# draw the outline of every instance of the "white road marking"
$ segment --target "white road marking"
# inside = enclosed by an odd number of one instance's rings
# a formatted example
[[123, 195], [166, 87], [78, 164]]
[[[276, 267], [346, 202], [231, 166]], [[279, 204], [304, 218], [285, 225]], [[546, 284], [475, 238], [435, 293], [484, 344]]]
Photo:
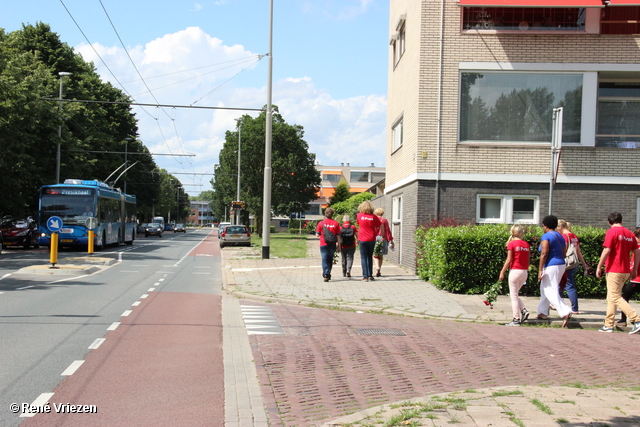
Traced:
[[143, 299], [148, 297], [150, 295], [148, 294], [144, 294], [140, 297]]
[[131, 267], [148, 267], [148, 265], [131, 265]]
[[161, 285], [159, 284], [161, 283], [157, 282], [153, 284], [154, 287], [157, 286]]
[[26, 286], [24, 287], [16, 288], [16, 290], [22, 290], [32, 288], [34, 288], [34, 286]]
[[102, 343], [107, 339], [103, 338], [98, 338], [87, 348], [90, 349], [95, 349], [99, 348]]
[[56, 283], [63, 282], [71, 280], [76, 280], [85, 277], [90, 276], [88, 275], [80, 275], [82, 276], [77, 276], [69, 278], [62, 279], [50, 282], [48, 283], [51, 284]]
[[122, 317], [126, 317], [130, 315], [132, 312], [132, 310], [126, 310], [122, 313]]
[[[49, 393], [43, 393], [37, 398], [32, 402], [31, 406], [41, 407], [45, 405], [51, 398], [54, 394], [53, 392]], [[33, 417], [38, 412], [34, 411], [32, 412], [24, 413], [19, 416], [21, 417]]]
[[212, 273], [206, 272], [192, 272], [192, 274], [197, 275], [209, 275]]
[[116, 329], [121, 323], [119, 322], [113, 322], [112, 325], [107, 328], [108, 331], [112, 331]]
[[120, 271], [120, 273], [139, 273], [139, 271], [134, 271], [128, 270], [130, 271], [125, 270], [121, 270], [123, 271]]
[[72, 362], [70, 366], [60, 375], [62, 376], [69, 376], [74, 374], [77, 370], [84, 362], [84, 360], [77, 360], [73, 362]]
[[154, 288], [150, 288], [149, 287], [148, 292], [152, 292], [156, 289]]
[[0, 280], [1, 280], [11, 275], [13, 273], [8, 273], [6, 274], [1, 277], [0, 276]]
[[[164, 281], [164, 278], [160, 278], [162, 279], [158, 279], [160, 283], [161, 282]], [[166, 274], [166, 273], [165, 272], [165, 274]]]
[[137, 301], [133, 303], [132, 306], [139, 306], [141, 303], [141, 301]]

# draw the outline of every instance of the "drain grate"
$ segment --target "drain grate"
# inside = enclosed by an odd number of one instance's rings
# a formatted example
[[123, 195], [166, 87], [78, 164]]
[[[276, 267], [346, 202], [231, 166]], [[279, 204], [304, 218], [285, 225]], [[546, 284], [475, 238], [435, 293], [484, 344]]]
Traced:
[[365, 335], [369, 336], [374, 335], [382, 335], [403, 336], [407, 336], [402, 330], [398, 329], [355, 329], [358, 335]]

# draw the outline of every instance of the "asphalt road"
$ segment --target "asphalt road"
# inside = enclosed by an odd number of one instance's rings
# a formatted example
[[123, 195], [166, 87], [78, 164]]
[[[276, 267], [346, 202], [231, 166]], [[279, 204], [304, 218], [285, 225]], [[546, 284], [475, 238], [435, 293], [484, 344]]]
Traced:
[[[0, 406], [0, 425], [59, 425], [63, 418], [50, 418], [54, 413], [27, 417], [12, 412], [11, 404], [30, 404], [52, 392], [51, 403], [68, 404], [95, 405], [98, 415], [92, 414], [91, 425], [99, 420], [104, 425], [130, 425], [134, 417], [146, 412], [158, 418], [157, 426], [167, 421], [165, 407], [175, 413], [183, 392], [193, 398], [218, 402], [219, 412], [193, 411], [191, 405], [184, 405], [185, 420], [222, 419], [223, 398], [220, 311], [221, 286], [220, 264], [214, 254], [218, 242], [204, 230], [165, 234], [161, 238], [139, 236], [133, 246], [110, 247], [95, 255], [114, 259], [115, 263], [94, 274], [78, 276], [18, 273], [22, 267], [47, 264], [50, 257], [46, 249], [7, 249], [0, 256]], [[189, 369], [200, 369], [202, 378], [210, 378], [205, 388], [178, 382]], [[88, 425], [86, 415], [74, 414], [64, 418], [64, 425]], [[159, 389], [153, 378], [174, 380], [175, 387], [171, 390]], [[66, 250], [60, 252], [59, 264], [64, 264], [66, 258], [86, 256], [82, 252]], [[203, 367], [194, 362], [204, 351], [212, 353], [210, 363]]]

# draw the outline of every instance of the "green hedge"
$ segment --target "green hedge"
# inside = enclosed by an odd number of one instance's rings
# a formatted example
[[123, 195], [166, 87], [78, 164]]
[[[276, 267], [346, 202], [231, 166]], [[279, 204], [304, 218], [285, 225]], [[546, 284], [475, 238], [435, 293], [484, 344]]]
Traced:
[[[455, 227], [419, 227], [415, 233], [417, 252], [417, 275], [424, 280], [428, 280], [439, 288], [453, 293], [470, 294], [483, 294], [497, 281], [501, 269], [506, 259], [506, 242], [509, 236], [510, 225], [499, 224], [497, 225], [470, 225]], [[590, 269], [589, 277], [584, 277], [581, 266], [576, 276], [576, 281], [579, 297], [606, 297], [606, 286], [604, 278], [596, 279], [595, 272], [601, 252], [606, 230], [600, 228], [573, 226], [572, 231], [578, 236], [582, 253]], [[520, 292], [524, 295], [539, 296], [538, 272], [539, 254], [539, 240], [543, 233], [539, 225], [524, 226], [525, 232], [524, 239], [531, 244], [531, 263], [527, 282]], [[509, 289], [506, 285], [502, 289]]]
[[315, 232], [316, 227], [318, 222], [314, 220], [296, 219], [291, 219], [289, 225], [289, 234], [311, 234], [311, 231]]

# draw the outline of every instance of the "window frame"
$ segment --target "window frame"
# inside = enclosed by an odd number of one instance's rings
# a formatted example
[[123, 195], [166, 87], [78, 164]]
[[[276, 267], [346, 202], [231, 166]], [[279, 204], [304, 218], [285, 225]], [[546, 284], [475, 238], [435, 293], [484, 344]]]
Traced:
[[[404, 113], [402, 113], [393, 123], [391, 127], [391, 133], [392, 153], [399, 149], [403, 146], [404, 134]], [[398, 145], [397, 141], [397, 134], [396, 129], [400, 126], [400, 141]]]
[[[540, 217], [540, 197], [536, 195], [520, 195], [498, 194], [476, 194], [476, 224], [538, 224]], [[534, 200], [533, 218], [528, 220], [518, 220], [514, 221], [513, 216], [513, 200], [523, 200], [521, 199]], [[500, 214], [500, 218], [481, 218], [481, 199], [496, 199], [501, 201]]]

